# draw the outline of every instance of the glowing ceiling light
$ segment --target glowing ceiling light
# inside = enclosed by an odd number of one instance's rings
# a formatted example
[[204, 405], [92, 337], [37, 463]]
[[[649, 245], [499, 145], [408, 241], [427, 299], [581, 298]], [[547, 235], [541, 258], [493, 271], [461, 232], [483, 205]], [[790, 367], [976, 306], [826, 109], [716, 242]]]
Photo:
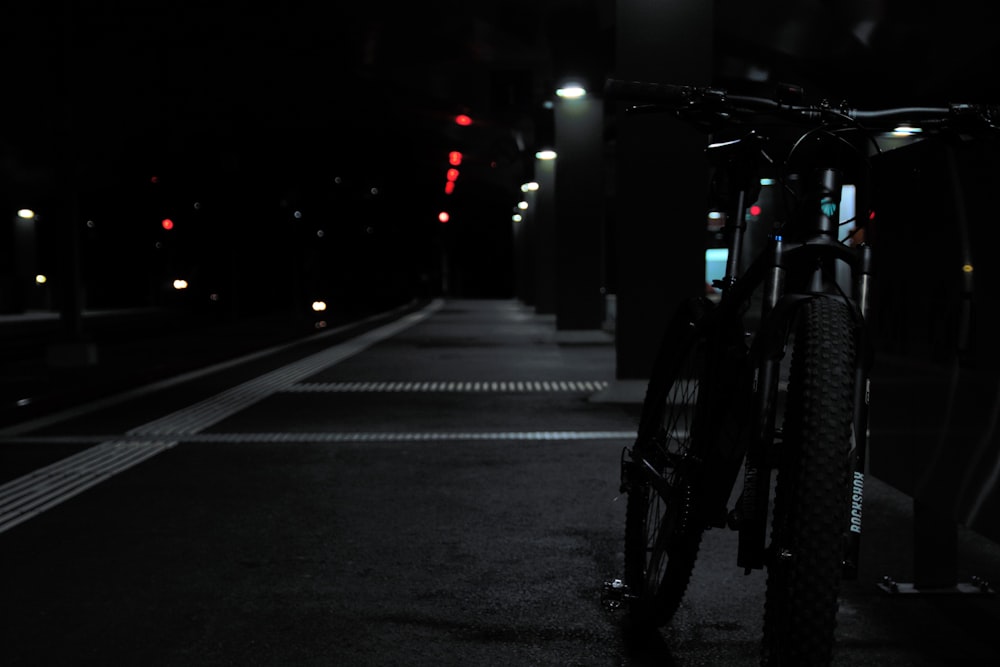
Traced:
[[583, 87], [577, 84], [570, 84], [556, 90], [556, 95], [561, 98], [568, 99], [577, 99], [585, 96], [587, 92]]

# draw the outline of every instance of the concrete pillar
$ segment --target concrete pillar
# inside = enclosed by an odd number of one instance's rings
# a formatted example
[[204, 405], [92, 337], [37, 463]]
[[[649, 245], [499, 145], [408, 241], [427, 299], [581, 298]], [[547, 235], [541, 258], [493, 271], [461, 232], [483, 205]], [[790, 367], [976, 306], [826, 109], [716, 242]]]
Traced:
[[556, 209], [555, 182], [556, 160], [535, 160], [535, 181], [540, 185], [536, 195], [536, 204], [531, 220], [532, 229], [531, 238], [534, 268], [533, 272], [535, 307], [536, 312], [540, 314], [553, 314], [556, 310]]
[[[682, 299], [699, 294], [704, 288], [705, 210], [708, 172], [703, 153], [708, 138], [680, 121], [658, 114], [629, 114], [617, 105], [615, 129], [615, 237], [617, 270], [616, 377], [620, 380], [647, 378], [662, 331], [670, 314]], [[693, 85], [710, 85], [713, 71], [713, 4], [702, 0], [617, 0], [615, 78]]]
[[605, 214], [604, 125], [603, 101], [591, 95], [577, 99], [561, 99], [555, 102], [555, 142], [557, 155], [555, 177], [556, 219], [556, 325], [559, 330], [600, 329], [603, 318], [603, 297], [602, 292], [604, 272], [603, 231]]

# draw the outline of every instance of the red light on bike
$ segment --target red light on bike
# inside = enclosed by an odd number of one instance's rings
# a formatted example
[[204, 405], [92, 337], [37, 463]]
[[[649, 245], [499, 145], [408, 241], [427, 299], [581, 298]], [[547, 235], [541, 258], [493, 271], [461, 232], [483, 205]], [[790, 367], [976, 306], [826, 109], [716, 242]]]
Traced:
[[749, 208], [750, 215], [755, 216], [755, 217], [760, 215], [762, 211], [761, 206], [754, 204]]
[[456, 124], [463, 126], [468, 126], [472, 124], [472, 120], [469, 116], [464, 114], [459, 114], [454, 119]]
[[449, 163], [454, 166], [460, 165], [462, 161], [462, 153], [458, 151], [451, 151], [449, 154]]

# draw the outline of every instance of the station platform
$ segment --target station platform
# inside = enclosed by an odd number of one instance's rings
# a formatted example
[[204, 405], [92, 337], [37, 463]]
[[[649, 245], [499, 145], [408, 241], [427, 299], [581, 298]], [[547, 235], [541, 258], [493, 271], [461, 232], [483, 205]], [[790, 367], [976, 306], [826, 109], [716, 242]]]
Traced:
[[[707, 532], [688, 594], [674, 622], [654, 636], [635, 637], [622, 612], [604, 601], [604, 583], [621, 576], [625, 500], [618, 491], [619, 457], [634, 436], [642, 383], [616, 379], [614, 340], [609, 332], [559, 332], [554, 319], [513, 300], [438, 299], [409, 305], [302, 336], [283, 331], [226, 348], [228, 332], [202, 333], [202, 356], [184, 366], [53, 401], [11, 408], [0, 423], [0, 585], [5, 594], [0, 629], [1, 665], [241, 665], [728, 666], [757, 664], [765, 574], [737, 569], [735, 532]], [[914, 559], [912, 501], [887, 483], [869, 479], [860, 578], [844, 585], [834, 666], [996, 665], [1000, 659], [1000, 601], [987, 584], [1000, 578], [1000, 545], [969, 529], [958, 532], [961, 590], [909, 591]], [[122, 368], [152, 362], [156, 349], [137, 340]]]

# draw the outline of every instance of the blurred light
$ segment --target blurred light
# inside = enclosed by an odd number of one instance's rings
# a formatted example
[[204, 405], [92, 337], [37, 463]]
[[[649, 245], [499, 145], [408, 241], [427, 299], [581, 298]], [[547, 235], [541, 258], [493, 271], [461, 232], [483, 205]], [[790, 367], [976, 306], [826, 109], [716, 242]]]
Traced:
[[521, 210], [526, 210], [529, 206], [528, 202], [524, 201], [522, 201], [517, 204], [517, 208]]
[[554, 150], [543, 150], [535, 153], [536, 159], [543, 160], [551, 160], [556, 158], [558, 156]]
[[469, 116], [464, 114], [461, 114], [454, 117], [455, 123], [461, 126], [467, 126], [471, 125], [473, 121]]
[[571, 84], [556, 90], [556, 96], [567, 99], [575, 99], [583, 97], [586, 95], [586, 91], [581, 85]]
[[320, 320], [315, 323], [314, 326], [317, 329], [321, 329], [326, 328], [327, 324], [326, 321]]
[[172, 230], [174, 227], [174, 222], [169, 218], [164, 218], [161, 222], [161, 227], [165, 230]]
[[327, 305], [323, 300], [319, 300], [312, 302], [311, 307], [314, 312], [322, 312], [327, 309]]
[[188, 288], [188, 282], [183, 279], [175, 279], [173, 282], [173, 288], [176, 290], [183, 290]]
[[448, 181], [445, 185], [445, 193], [447, 194], [451, 194], [454, 190], [455, 186], [455, 182], [453, 181]]
[[45, 284], [47, 282], [47, 278], [48, 277], [43, 274], [39, 274], [35, 276], [35, 280], [36, 284], [41, 285]]
[[970, 264], [964, 264], [962, 268], [963, 272], [968, 273], [972, 273], [973, 271], [973, 266]]
[[521, 184], [520, 188], [522, 192], [537, 191], [539, 188], [539, 184], [536, 182], [527, 182], [529, 183]]
[[298, 210], [297, 210], [293, 212], [293, 217], [297, 219], [301, 219], [302, 217], [302, 212]]
[[710, 211], [708, 214], [708, 219], [713, 220], [719, 220], [723, 218], [723, 214], [718, 211]]
[[215, 302], [219, 301], [219, 297], [220, 298], [218, 293], [213, 293], [209, 295], [209, 300]]
[[448, 212], [443, 211], [438, 214], [438, 220], [442, 223], [446, 223], [450, 220], [450, 216]]
[[461, 164], [463, 156], [461, 152], [457, 151], [451, 151], [449, 154], [449, 163], [454, 166], [458, 166]]
[[154, 175], [152, 177], [151, 175], [150, 182], [154, 184], [155, 184], [159, 182], [159, 180], [158, 176]]
[[762, 210], [760, 206], [755, 204], [749, 208], [750, 215], [755, 216], [755, 217], [760, 215]]
[[370, 189], [370, 194], [374, 196], [379, 194], [379, 191], [377, 187], [373, 187], [371, 188]]
[[447, 181], [456, 181], [459, 175], [459, 170], [453, 168], [447, 169]]
[[891, 134], [898, 137], [907, 136], [911, 136], [922, 132], [922, 128], [912, 126], [904, 124], [896, 127]]
[[31, 209], [24, 208], [17, 211], [17, 216], [22, 219], [30, 220], [35, 218], [35, 212]]
[[771, 178], [761, 178], [760, 181], [760, 185], [765, 186], [767, 186], [774, 185], [775, 181]]
[[524, 219], [523, 218], [520, 214], [514, 214], [512, 217], [512, 221], [515, 222], [520, 222]]

